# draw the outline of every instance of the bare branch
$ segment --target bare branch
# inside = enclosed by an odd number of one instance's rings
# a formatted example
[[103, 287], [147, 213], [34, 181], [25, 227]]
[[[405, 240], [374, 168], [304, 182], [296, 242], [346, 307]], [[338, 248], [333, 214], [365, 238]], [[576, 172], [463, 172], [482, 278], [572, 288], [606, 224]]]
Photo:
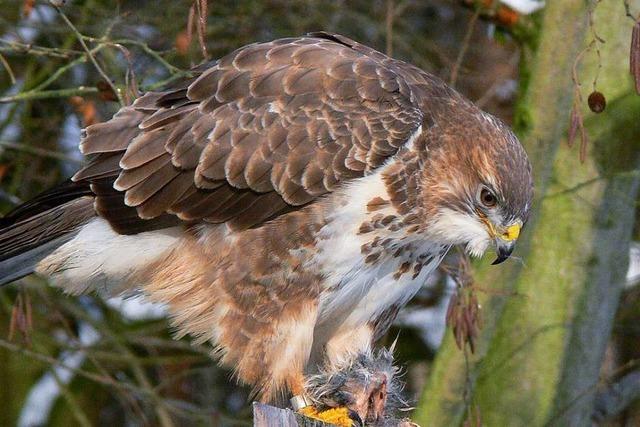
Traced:
[[15, 76], [9, 64], [6, 60], [4, 56], [0, 52], [0, 62], [6, 70], [9, 76], [12, 85], [14, 85], [16, 82]]
[[387, 0], [387, 6], [385, 23], [386, 43], [386, 54], [392, 57], [393, 51], [393, 25], [395, 14], [394, 10], [395, 6], [394, 4], [394, 0]]
[[97, 93], [98, 89], [94, 87], [78, 86], [80, 87], [56, 90], [40, 91], [31, 91], [19, 93], [15, 95], [0, 97], [0, 103], [8, 103], [18, 101], [23, 101], [39, 99], [62, 98], [70, 97], [76, 95], [83, 95]]
[[50, 2], [55, 9], [67, 25], [72, 31], [81, 45], [97, 71], [102, 77], [111, 87], [113, 91], [116, 95], [121, 105], [124, 105], [123, 99], [119, 90], [114, 84], [111, 79], [104, 71], [98, 63], [93, 54], [86, 44], [83, 36], [60, 8], [52, 2]]
[[40, 46], [36, 46], [15, 41], [4, 40], [0, 39], [0, 43], [6, 46], [0, 46], [0, 52], [23, 54], [48, 57], [68, 59], [78, 55], [85, 54], [81, 51], [61, 48], [52, 48]]
[[481, 11], [480, 7], [477, 7], [468, 24], [467, 31], [465, 34], [461, 47], [451, 72], [449, 83], [452, 87], [455, 87], [459, 72], [459, 70], [463, 62], [470, 43], [471, 37], [474, 31], [476, 23], [480, 15]]
[[0, 147], [24, 152], [38, 156], [44, 157], [81, 164], [83, 163], [83, 161], [72, 157], [63, 153], [26, 145], [16, 142], [0, 140]]

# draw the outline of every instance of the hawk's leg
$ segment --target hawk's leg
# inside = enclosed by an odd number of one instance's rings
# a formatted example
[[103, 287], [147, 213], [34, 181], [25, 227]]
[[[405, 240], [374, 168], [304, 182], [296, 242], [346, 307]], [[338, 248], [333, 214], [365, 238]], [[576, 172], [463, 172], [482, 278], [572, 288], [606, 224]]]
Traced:
[[293, 396], [290, 400], [291, 405], [294, 410], [307, 417], [320, 420], [326, 423], [336, 425], [342, 427], [349, 427], [353, 425], [350, 415], [349, 409], [345, 407], [331, 408], [321, 410], [314, 405], [314, 400], [306, 394], [304, 374], [300, 373], [293, 373], [287, 381], [288, 388]]
[[397, 369], [393, 365], [393, 359], [390, 351], [382, 350], [377, 353], [367, 350], [356, 355], [353, 359], [340, 365], [333, 365], [325, 367], [321, 372], [308, 378], [306, 391], [314, 406], [308, 406], [298, 411], [304, 415], [322, 420], [328, 423], [344, 426], [360, 425], [373, 426], [382, 426], [409, 425], [400, 420], [395, 419], [395, 412], [400, 408], [406, 405], [400, 396], [402, 385], [398, 378]]

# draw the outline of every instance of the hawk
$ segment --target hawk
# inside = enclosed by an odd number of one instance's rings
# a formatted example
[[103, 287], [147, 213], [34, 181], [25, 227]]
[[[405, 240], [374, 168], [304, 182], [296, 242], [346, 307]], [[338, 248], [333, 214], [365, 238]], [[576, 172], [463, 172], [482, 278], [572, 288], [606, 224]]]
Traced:
[[139, 292], [168, 306], [178, 337], [190, 335], [198, 342], [211, 342], [222, 365], [232, 367], [240, 381], [253, 386], [263, 401], [280, 395], [305, 396], [305, 377], [329, 366], [344, 366], [373, 345], [455, 244], [477, 257], [493, 245], [499, 263], [508, 258], [529, 213], [532, 197], [531, 167], [521, 143], [505, 124], [484, 112], [433, 75], [342, 36], [323, 32], [246, 46], [194, 70], [194, 77], [163, 91], [147, 93], [105, 122], [87, 127], [79, 146], [89, 162], [71, 180], [16, 208], [0, 222], [0, 284], [37, 271], [73, 295], [93, 290], [108, 295]]

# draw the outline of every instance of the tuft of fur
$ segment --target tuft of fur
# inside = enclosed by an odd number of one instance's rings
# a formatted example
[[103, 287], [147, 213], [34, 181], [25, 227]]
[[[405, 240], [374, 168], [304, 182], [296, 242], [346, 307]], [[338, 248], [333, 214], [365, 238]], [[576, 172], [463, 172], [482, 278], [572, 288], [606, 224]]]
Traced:
[[307, 376], [306, 391], [317, 407], [322, 408], [345, 407], [350, 409], [356, 421], [363, 425], [379, 427], [395, 427], [409, 425], [407, 420], [402, 419], [398, 416], [401, 411], [410, 409], [408, 404], [402, 395], [404, 384], [400, 379], [400, 369], [393, 364], [392, 350], [382, 349], [378, 351], [367, 350], [358, 354], [350, 360], [339, 365], [326, 365], [316, 374]]

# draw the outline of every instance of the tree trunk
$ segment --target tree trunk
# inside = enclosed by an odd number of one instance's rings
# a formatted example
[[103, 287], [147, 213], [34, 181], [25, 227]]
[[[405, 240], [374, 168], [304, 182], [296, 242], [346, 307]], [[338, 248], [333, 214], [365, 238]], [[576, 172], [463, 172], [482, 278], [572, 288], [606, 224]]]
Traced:
[[[594, 16], [595, 29], [607, 42], [600, 47], [603, 67], [597, 85], [609, 100], [607, 110], [598, 116], [584, 110], [591, 148], [585, 163], [580, 163], [578, 147], [568, 148], [565, 138], [574, 86], [571, 77], [575, 58], [593, 38], [588, 26], [588, 9], [591, 4], [585, 1], [547, 2], [540, 26], [537, 45], [525, 54], [522, 93], [518, 108], [517, 128], [533, 163], [537, 195], [534, 215], [528, 226], [518, 252], [524, 264], [513, 263], [507, 268], [478, 268], [476, 279], [482, 289], [490, 289], [481, 297], [485, 322], [476, 354], [466, 360], [448, 334], [439, 353], [415, 418], [422, 426], [459, 426], [467, 413], [478, 413], [486, 426], [538, 426], [556, 422], [560, 425], [587, 425], [593, 404], [593, 393], [583, 394], [598, 381], [598, 372], [624, 277], [638, 186], [638, 175], [630, 172], [640, 163], [637, 136], [640, 132], [640, 98], [632, 94], [628, 70], [628, 47], [632, 23], [625, 15], [622, 2], [601, 2]], [[595, 50], [585, 53], [584, 67], [580, 69], [584, 100], [593, 87], [592, 82], [597, 66]], [[632, 4], [638, 10], [640, 1]]]

